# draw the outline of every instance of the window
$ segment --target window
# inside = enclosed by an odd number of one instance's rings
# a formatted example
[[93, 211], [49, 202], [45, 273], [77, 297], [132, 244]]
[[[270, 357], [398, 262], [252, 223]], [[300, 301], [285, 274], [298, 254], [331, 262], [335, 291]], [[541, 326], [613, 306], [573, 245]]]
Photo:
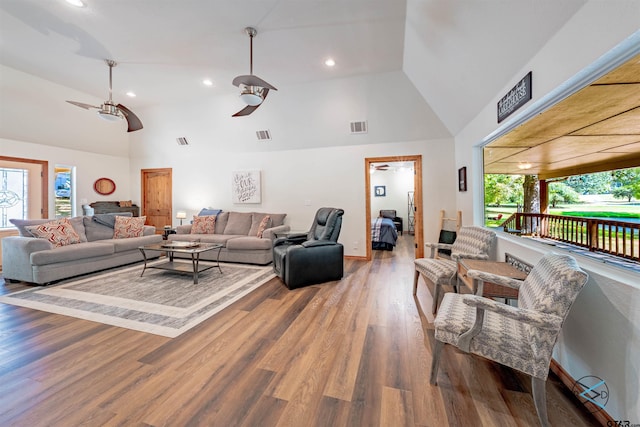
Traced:
[[56, 165], [54, 172], [54, 176], [55, 182], [54, 186], [55, 204], [55, 218], [72, 217], [74, 210], [73, 185], [73, 167]]
[[10, 218], [26, 219], [28, 215], [28, 200], [27, 196], [28, 192], [28, 170], [24, 169], [4, 168], [0, 168], [0, 228], [8, 228], [13, 226], [9, 222]]

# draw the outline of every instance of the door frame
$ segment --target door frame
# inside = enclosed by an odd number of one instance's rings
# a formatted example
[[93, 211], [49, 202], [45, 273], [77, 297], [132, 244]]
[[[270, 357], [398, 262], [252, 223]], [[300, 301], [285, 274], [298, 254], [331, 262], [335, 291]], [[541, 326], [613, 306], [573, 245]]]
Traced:
[[366, 239], [366, 261], [372, 260], [371, 237], [371, 189], [370, 168], [373, 163], [404, 162], [413, 162], [414, 166], [414, 209], [415, 229], [414, 238], [416, 259], [424, 257], [423, 215], [422, 178], [422, 155], [406, 155], [402, 156], [392, 156], [365, 158], [364, 167], [365, 165], [365, 185]]

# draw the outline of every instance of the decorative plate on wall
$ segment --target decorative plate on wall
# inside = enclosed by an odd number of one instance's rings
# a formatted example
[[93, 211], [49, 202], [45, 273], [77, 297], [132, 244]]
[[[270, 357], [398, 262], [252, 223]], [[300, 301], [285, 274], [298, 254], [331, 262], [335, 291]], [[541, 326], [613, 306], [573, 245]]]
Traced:
[[114, 181], [108, 178], [103, 177], [98, 179], [94, 183], [94, 190], [99, 194], [104, 195], [108, 195], [113, 194], [116, 188], [116, 185]]

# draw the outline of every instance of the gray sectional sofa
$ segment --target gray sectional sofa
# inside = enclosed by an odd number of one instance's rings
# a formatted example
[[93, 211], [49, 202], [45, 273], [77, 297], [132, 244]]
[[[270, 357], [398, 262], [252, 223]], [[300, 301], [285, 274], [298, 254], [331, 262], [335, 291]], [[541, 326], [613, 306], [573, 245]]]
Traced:
[[155, 234], [155, 227], [144, 226], [143, 236], [137, 237], [114, 239], [114, 228], [98, 222], [91, 216], [71, 218], [71, 225], [80, 237], [81, 242], [64, 246], [56, 247], [45, 239], [33, 237], [25, 227], [44, 223], [52, 220], [47, 219], [31, 220], [11, 220], [18, 228], [20, 235], [2, 238], [2, 275], [5, 280], [21, 281], [39, 284], [44, 284], [71, 277], [140, 261], [143, 259], [139, 246], [162, 242], [162, 235]]
[[[252, 212], [239, 212], [232, 211], [218, 213], [216, 217], [215, 232], [211, 234], [192, 234], [192, 224], [178, 226], [175, 234], [169, 234], [168, 239], [172, 241], [197, 241], [211, 243], [216, 243], [224, 245], [219, 254], [220, 261], [265, 265], [271, 263], [273, 258], [272, 251], [273, 241], [278, 233], [283, 233], [290, 230], [289, 225], [284, 225], [285, 214], [276, 214]], [[269, 222], [261, 237], [256, 236], [260, 222], [268, 215], [270, 217]], [[201, 254], [200, 259], [209, 260], [216, 260], [218, 251], [210, 251]]]

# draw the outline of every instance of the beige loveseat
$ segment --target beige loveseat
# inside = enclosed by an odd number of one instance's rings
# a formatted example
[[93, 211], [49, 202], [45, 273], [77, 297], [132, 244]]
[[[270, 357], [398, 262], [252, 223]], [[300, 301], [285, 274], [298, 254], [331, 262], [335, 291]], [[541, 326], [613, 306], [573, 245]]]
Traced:
[[162, 235], [156, 235], [154, 226], [144, 226], [143, 236], [114, 239], [114, 229], [97, 221], [91, 216], [70, 218], [71, 225], [80, 238], [80, 243], [56, 247], [46, 239], [33, 237], [25, 227], [32, 225], [38, 225], [52, 220], [48, 219], [28, 220], [10, 220], [18, 228], [20, 235], [2, 238], [2, 275], [5, 280], [21, 281], [39, 284], [44, 284], [71, 277], [144, 260], [138, 246], [162, 242]]
[[[216, 243], [224, 245], [219, 254], [219, 261], [265, 265], [271, 263], [273, 258], [272, 253], [273, 240], [277, 233], [289, 231], [290, 227], [284, 224], [285, 214], [276, 214], [252, 212], [230, 212], [219, 212], [216, 217], [215, 232], [211, 234], [192, 234], [192, 224], [178, 226], [175, 234], [169, 234], [168, 239], [172, 241], [197, 241], [209, 243]], [[210, 260], [216, 260], [219, 251], [209, 251], [201, 254], [199, 259]], [[265, 216], [269, 216], [267, 227], [262, 233], [262, 237], [258, 237], [258, 229]]]

